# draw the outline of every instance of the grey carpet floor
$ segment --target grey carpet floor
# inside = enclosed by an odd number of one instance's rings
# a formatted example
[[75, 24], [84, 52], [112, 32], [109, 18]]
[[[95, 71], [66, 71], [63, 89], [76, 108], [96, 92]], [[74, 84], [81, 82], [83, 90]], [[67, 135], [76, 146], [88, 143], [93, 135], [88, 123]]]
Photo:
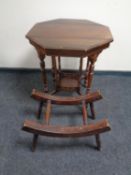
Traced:
[[[23, 122], [26, 118], [34, 119], [38, 104], [37, 102], [30, 98], [31, 88], [42, 89], [42, 85], [39, 72], [24, 72], [20, 71], [12, 72], [1, 71], [0, 74], [0, 175], [131, 175], [131, 75], [115, 74], [96, 74], [93, 83], [93, 89], [100, 89], [105, 99], [95, 103], [95, 107], [97, 115], [97, 120], [104, 118], [108, 118], [112, 127], [112, 131], [101, 135], [102, 145], [102, 151], [100, 152], [94, 149], [95, 143], [94, 137], [75, 139], [71, 138], [65, 139], [40, 137], [39, 139], [38, 146], [35, 153], [32, 153], [30, 149], [31, 147], [32, 135], [21, 130]], [[80, 106], [58, 106], [53, 106], [52, 122], [53, 124], [76, 125], [82, 123], [81, 118], [81, 110]], [[51, 88], [52, 86], [51, 79], [49, 75], [49, 82]], [[89, 120], [90, 123], [95, 121]]]

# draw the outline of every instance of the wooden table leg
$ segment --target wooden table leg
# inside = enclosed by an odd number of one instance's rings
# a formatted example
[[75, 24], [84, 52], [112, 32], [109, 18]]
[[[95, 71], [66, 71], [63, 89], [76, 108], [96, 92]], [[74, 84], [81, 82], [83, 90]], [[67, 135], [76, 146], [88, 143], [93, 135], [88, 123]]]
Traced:
[[[95, 63], [100, 52], [99, 53], [89, 56], [88, 60], [89, 59], [87, 63], [87, 67], [86, 72], [87, 70], [86, 75], [86, 84], [87, 92], [89, 92], [91, 87], [92, 82], [94, 73], [94, 69]], [[101, 145], [100, 136], [101, 135], [97, 134], [95, 136], [97, 147], [98, 151], [99, 150], [101, 149]], [[95, 119], [95, 115], [94, 104], [92, 103], [90, 103], [90, 107], [92, 118]]]
[[51, 56], [52, 67], [52, 71], [51, 69], [52, 73], [53, 80], [55, 83], [55, 69], [56, 65], [55, 60], [55, 56]]
[[[48, 100], [47, 103], [47, 105], [44, 118], [45, 124], [47, 124], [48, 125], [50, 120], [51, 110], [51, 100]], [[36, 148], [38, 140], [38, 134], [34, 134], [33, 138], [32, 149], [33, 153], [36, 149]]]
[[[87, 94], [90, 90], [93, 78], [94, 72], [95, 63], [99, 54], [100, 53], [96, 54], [95, 54], [88, 57], [86, 69], [86, 77], [85, 80], [86, 90]], [[94, 104], [92, 103], [90, 103], [90, 109], [92, 118], [95, 119], [95, 115]]]
[[[43, 90], [44, 88], [44, 92], [48, 92], [48, 84], [46, 72], [45, 65], [45, 54], [42, 52], [44, 51], [38, 48], [36, 48], [37, 50], [38, 55], [40, 60], [40, 64], [42, 76], [42, 77], [43, 82], [44, 86]], [[38, 117], [39, 119], [42, 111], [43, 103], [42, 101], [41, 101], [39, 105], [38, 113]]]
[[40, 65], [42, 74], [42, 78], [44, 86], [44, 92], [48, 92], [48, 85], [46, 72], [45, 67], [45, 58], [44, 56], [41, 60], [40, 58]]
[[87, 58], [89, 59], [87, 63], [86, 74], [86, 81], [85, 82], [87, 94], [90, 90], [91, 86], [94, 72], [94, 68], [96, 59], [94, 59], [91, 57]]
[[55, 86], [55, 90], [51, 93], [54, 94], [59, 90], [59, 81], [60, 71], [59, 73], [60, 65], [60, 57], [58, 57], [58, 69], [57, 67], [56, 56], [53, 55], [51, 58], [52, 60], [52, 71], [53, 79]]
[[[44, 92], [48, 92], [48, 85], [46, 73], [45, 66], [45, 55], [44, 55], [40, 52], [41, 51], [37, 49], [40, 60], [40, 64], [42, 76], [42, 78], [44, 86]], [[39, 105], [38, 111], [37, 114], [37, 118], [40, 119], [41, 114], [43, 105], [43, 101], [41, 101]]]
[[[37, 50], [38, 56], [40, 60], [40, 65], [42, 77], [43, 82], [44, 86], [43, 90], [45, 91], [43, 92], [48, 92], [48, 85], [46, 73], [45, 66], [45, 54], [42, 49], [41, 49], [37, 46], [35, 46], [36, 50]], [[38, 134], [34, 134], [33, 139], [32, 147], [32, 151], [34, 152], [36, 148], [38, 140], [38, 136], [39, 136]], [[40, 101], [38, 111], [37, 113], [37, 117], [39, 120], [42, 112], [42, 108], [44, 103], [43, 101]]]

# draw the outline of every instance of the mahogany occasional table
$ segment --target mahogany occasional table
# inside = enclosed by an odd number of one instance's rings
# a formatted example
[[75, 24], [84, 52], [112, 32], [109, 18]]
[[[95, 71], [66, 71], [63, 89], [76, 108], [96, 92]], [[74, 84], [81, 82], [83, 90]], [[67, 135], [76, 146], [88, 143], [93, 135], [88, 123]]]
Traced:
[[[81, 78], [85, 78], [85, 85], [87, 92], [90, 90], [93, 76], [94, 66], [99, 54], [105, 49], [109, 47], [110, 44], [113, 40], [112, 35], [109, 28], [103, 25], [87, 20], [65, 19], [56, 19], [35, 24], [32, 28], [27, 34], [26, 36], [37, 51], [40, 62], [41, 69], [42, 73], [42, 77], [44, 85], [44, 91], [48, 93], [48, 88], [45, 67], [45, 56], [52, 56], [52, 71], [54, 79], [56, 86], [56, 91], [60, 89], [68, 90], [69, 89], [76, 89], [77, 92], [80, 93], [80, 82]], [[80, 57], [80, 66], [79, 70], [78, 75], [70, 74], [62, 76], [61, 69], [60, 59], [62, 56], [67, 57]], [[82, 75], [83, 59], [85, 56], [87, 59], [87, 63], [84, 75]], [[58, 59], [56, 63], [56, 58]]]
[[[103, 25], [92, 22], [87, 20], [61, 19], [57, 19], [38, 23], [32, 27], [26, 36], [30, 42], [35, 48], [38, 54], [40, 61], [42, 76], [44, 87], [44, 92], [40, 92], [36, 90], [32, 90], [32, 97], [40, 102], [37, 117], [39, 119], [41, 115], [42, 109], [43, 104], [46, 103], [46, 111], [44, 117], [44, 124], [39, 124], [38, 122], [30, 121], [25, 121], [22, 129], [26, 131], [34, 134], [32, 146], [33, 151], [35, 150], [37, 143], [38, 135], [50, 136], [55, 137], [76, 137], [93, 135], [95, 136], [98, 150], [101, 148], [100, 135], [102, 133], [110, 130], [110, 126], [107, 120], [100, 121], [95, 124], [89, 124], [89, 126], [87, 122], [88, 116], [87, 105], [90, 104], [90, 107], [92, 118], [95, 119], [95, 114], [93, 104], [96, 101], [102, 98], [101, 94], [98, 92], [90, 93], [91, 84], [93, 79], [94, 65], [99, 55], [104, 49], [108, 48], [113, 39], [109, 28]], [[50, 117], [51, 113], [52, 104], [65, 105], [73, 105], [82, 104], [82, 112], [83, 124], [82, 126], [64, 127], [61, 126], [57, 127], [49, 124]], [[75, 90], [81, 96], [73, 97], [64, 97], [54, 96], [50, 94], [47, 81], [45, 65], [45, 56], [51, 56], [52, 60], [52, 72], [54, 80], [55, 86], [54, 93], [61, 90]], [[75, 57], [80, 59], [80, 64], [78, 72], [64, 72], [61, 68], [61, 57]], [[84, 85], [86, 89], [86, 94], [84, 95], [81, 94], [81, 80], [84, 80]], [[83, 72], [83, 58], [87, 58], [86, 67]]]

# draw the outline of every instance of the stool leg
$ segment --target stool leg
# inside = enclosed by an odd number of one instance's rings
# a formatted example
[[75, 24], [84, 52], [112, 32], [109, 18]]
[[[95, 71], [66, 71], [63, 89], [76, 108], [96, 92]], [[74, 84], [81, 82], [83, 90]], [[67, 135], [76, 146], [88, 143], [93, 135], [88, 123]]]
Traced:
[[90, 107], [92, 119], [95, 119], [95, 115], [94, 104], [92, 101], [90, 104]]
[[[34, 152], [36, 148], [38, 140], [38, 134], [34, 134], [33, 137], [32, 148], [32, 152]], [[37, 119], [40, 119], [42, 111], [42, 109], [44, 102], [42, 101], [40, 101], [37, 114]]]
[[101, 149], [101, 145], [100, 136], [101, 135], [97, 134], [95, 136], [96, 139], [97, 149], [98, 150], [100, 151]]
[[34, 152], [36, 148], [38, 140], [38, 134], [34, 134], [33, 137], [32, 148], [32, 152]]
[[45, 102], [41, 101], [40, 101], [37, 114], [37, 119], [40, 119], [42, 111], [43, 103]]
[[82, 114], [83, 118], [83, 125], [86, 125], [87, 123], [88, 114], [86, 106], [86, 102], [84, 101], [82, 101], [82, 112], [83, 116]]

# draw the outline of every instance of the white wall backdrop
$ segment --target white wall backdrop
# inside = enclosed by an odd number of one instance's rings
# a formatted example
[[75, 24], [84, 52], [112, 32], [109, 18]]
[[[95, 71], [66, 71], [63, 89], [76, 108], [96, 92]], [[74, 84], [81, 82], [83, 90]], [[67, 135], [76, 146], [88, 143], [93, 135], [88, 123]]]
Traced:
[[[25, 39], [25, 35], [32, 26], [37, 22], [51, 19], [60, 18], [69, 18], [88, 19], [109, 26], [111, 30], [114, 37], [114, 41], [111, 45], [110, 48], [102, 52], [96, 64], [96, 70], [114, 70], [131, 71], [131, 8], [131, 0], [37, 0], [0, 0], [0, 67], [13, 68], [39, 68], [39, 61], [36, 53], [33, 47], [29, 44], [27, 39]], [[76, 61], [72, 60], [72, 64], [68, 62], [64, 62], [64, 68], [69, 67], [68, 66], [73, 64], [75, 69], [78, 66]], [[46, 59], [48, 67], [50, 67], [50, 59]]]

